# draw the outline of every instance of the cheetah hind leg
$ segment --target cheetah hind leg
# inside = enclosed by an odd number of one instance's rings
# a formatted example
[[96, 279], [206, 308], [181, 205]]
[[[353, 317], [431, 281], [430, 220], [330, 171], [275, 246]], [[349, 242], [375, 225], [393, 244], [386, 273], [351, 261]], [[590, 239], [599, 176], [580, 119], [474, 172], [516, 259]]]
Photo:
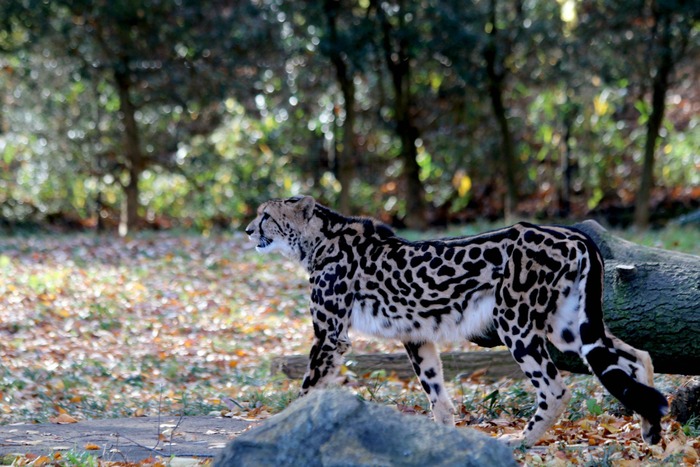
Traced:
[[[527, 346], [517, 345], [510, 349], [515, 359], [525, 374], [529, 378], [537, 393], [537, 405], [535, 413], [529, 421], [521, 434], [515, 435], [504, 435], [498, 438], [512, 446], [532, 447], [558, 419], [564, 411], [571, 397], [571, 393], [563, 381], [558, 370], [552, 361], [545, 346], [545, 340], [536, 334]], [[520, 339], [527, 341], [527, 336], [521, 336]]]
[[430, 402], [434, 420], [438, 423], [450, 426], [454, 426], [454, 408], [449, 396], [445, 387], [442, 366], [438, 349], [435, 343], [429, 342], [405, 342], [404, 346], [411, 362], [414, 370]]

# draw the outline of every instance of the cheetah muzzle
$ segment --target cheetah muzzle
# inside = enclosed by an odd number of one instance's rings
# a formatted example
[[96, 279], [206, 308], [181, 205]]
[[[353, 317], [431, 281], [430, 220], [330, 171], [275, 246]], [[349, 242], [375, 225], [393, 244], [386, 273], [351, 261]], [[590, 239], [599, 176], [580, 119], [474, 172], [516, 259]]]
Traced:
[[453, 425], [454, 408], [445, 387], [437, 344], [465, 340], [482, 335], [494, 328], [536, 390], [538, 407], [521, 434], [506, 441], [532, 447], [553, 424], [564, 410], [571, 395], [546, 349], [547, 340], [563, 352], [574, 352], [581, 356], [608, 391], [641, 417], [642, 438], [650, 445], [661, 439], [661, 418], [668, 410], [666, 398], [653, 387], [653, 366], [648, 353], [634, 348], [612, 335], [603, 323], [603, 260], [595, 243], [585, 234], [571, 227], [538, 226], [524, 223], [471, 237], [411, 242], [396, 236], [391, 229], [370, 218], [346, 218], [306, 196], [264, 202], [245, 231], [261, 252], [277, 251], [301, 264], [310, 273], [310, 309], [314, 332], [308, 368], [302, 382], [301, 394], [333, 382], [349, 346], [348, 329], [353, 328], [368, 335], [401, 340], [428, 399], [436, 422]]

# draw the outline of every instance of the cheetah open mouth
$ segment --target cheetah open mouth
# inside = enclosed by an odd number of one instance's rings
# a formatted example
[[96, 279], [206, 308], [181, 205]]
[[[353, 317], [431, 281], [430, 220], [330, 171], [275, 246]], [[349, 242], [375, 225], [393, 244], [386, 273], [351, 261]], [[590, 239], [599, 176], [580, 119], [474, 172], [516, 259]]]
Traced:
[[255, 247], [260, 250], [267, 248], [272, 242], [272, 240], [264, 236], [261, 236], [258, 245]]

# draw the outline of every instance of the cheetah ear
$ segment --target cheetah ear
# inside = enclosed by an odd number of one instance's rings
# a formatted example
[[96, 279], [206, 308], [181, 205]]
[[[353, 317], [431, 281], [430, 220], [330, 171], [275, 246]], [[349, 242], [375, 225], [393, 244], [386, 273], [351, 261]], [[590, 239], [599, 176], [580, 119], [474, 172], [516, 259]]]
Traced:
[[298, 199], [296, 209], [301, 211], [305, 220], [309, 220], [312, 216], [314, 208], [316, 203], [314, 198], [310, 196], [303, 196]]

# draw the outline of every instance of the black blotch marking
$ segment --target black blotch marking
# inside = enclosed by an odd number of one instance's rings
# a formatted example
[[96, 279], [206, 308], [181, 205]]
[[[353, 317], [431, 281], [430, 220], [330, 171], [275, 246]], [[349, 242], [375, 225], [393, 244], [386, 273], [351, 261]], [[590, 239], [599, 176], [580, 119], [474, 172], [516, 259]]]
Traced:
[[470, 259], [475, 260], [481, 256], [481, 250], [482, 249], [474, 247], [476, 248], [471, 248], [469, 251], [469, 255]]
[[567, 343], [571, 343], [574, 342], [575, 338], [572, 332], [567, 328], [562, 331], [562, 335], [561, 336], [563, 340]]
[[488, 248], [484, 253], [484, 259], [490, 263], [496, 265], [500, 265], [503, 261], [503, 257], [501, 252], [499, 248]]

